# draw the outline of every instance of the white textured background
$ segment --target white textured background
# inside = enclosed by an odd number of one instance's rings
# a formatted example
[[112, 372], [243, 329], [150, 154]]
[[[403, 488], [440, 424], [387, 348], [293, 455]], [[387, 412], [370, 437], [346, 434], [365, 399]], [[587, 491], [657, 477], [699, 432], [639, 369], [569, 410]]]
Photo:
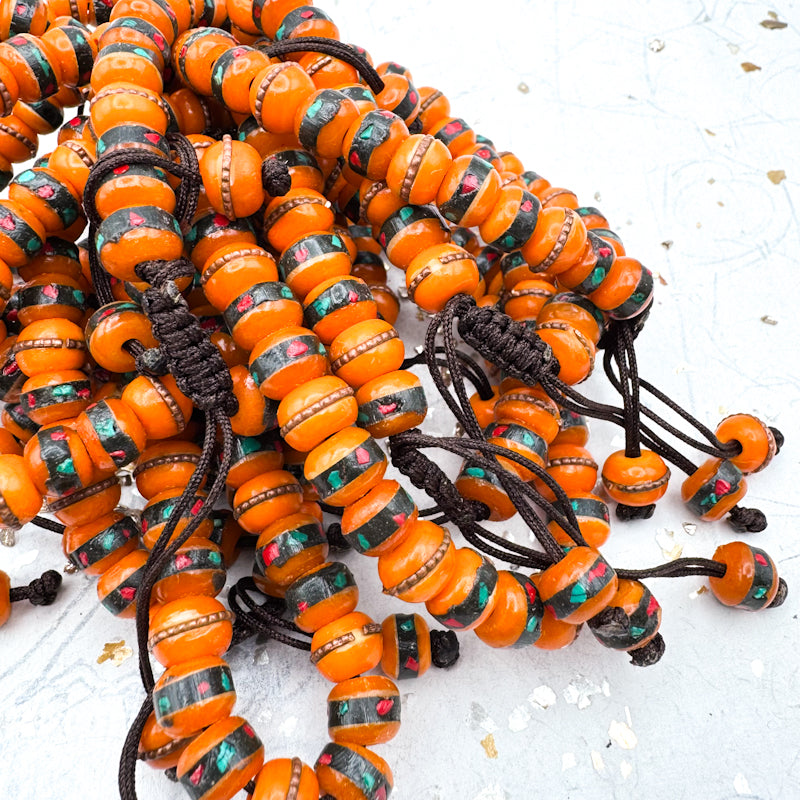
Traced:
[[[588, 631], [567, 651], [494, 651], [465, 634], [460, 663], [450, 672], [433, 670], [416, 683], [403, 682], [403, 725], [397, 739], [377, 749], [393, 767], [399, 800], [520, 800], [530, 798], [769, 799], [800, 798], [800, 697], [798, 599], [800, 548], [796, 483], [798, 444], [797, 268], [800, 245], [796, 207], [800, 202], [800, 12], [795, 3], [669, 1], [665, 2], [423, 2], [422, 0], [320, 3], [336, 20], [345, 40], [365, 45], [377, 62], [393, 59], [411, 68], [417, 85], [435, 85], [449, 96], [454, 112], [556, 184], [573, 188], [585, 204], [600, 206], [633, 254], [662, 276], [654, 312], [638, 346], [643, 373], [712, 425], [732, 411], [756, 412], [787, 435], [786, 449], [768, 470], [752, 478], [745, 504], [763, 508], [771, 525], [756, 541], [774, 556], [791, 587], [784, 607], [757, 615], [723, 609], [692, 579], [649, 582], [663, 606], [667, 652], [660, 665], [643, 671], [598, 645]], [[97, 603], [93, 580], [67, 575], [59, 602], [50, 608], [17, 607], [0, 635], [0, 798], [114, 798], [116, 766], [126, 727], [142, 700], [135, 661], [95, 663], [106, 642], [135, 639], [131, 622], [115, 620]], [[325, 697], [330, 688], [298, 651], [250, 644], [229, 654], [240, 699], [236, 711], [248, 717], [264, 740], [268, 757], [297, 755], [312, 764], [326, 739]], [[702, 524], [689, 536], [676, 483], [652, 520], [616, 527], [604, 552], [616, 564], [643, 566], [663, 560], [662, 550], [682, 546], [685, 555], [710, 555], [717, 544], [735, 538], [726, 524]], [[65, 561], [55, 535], [33, 529], [22, 532], [15, 549], [0, 548], [0, 565], [18, 586]], [[343, 557], [359, 579], [363, 609], [378, 619], [409, 607], [380, 595], [374, 561], [351, 554]], [[140, 798], [181, 798], [182, 790], [141, 767]], [[589, 447], [600, 461], [622, 442], [616, 431], [596, 423]], [[428, 428], [449, 433], [453, 425], [443, 410], [433, 411]], [[771, 11], [789, 27], [772, 31], [759, 24]], [[404, 310], [402, 329], [422, 331], [413, 309]], [[521, 542], [527, 535], [513, 519], [501, 528]], [[492, 759], [481, 742], [491, 733], [497, 753]], [[587, 384], [587, 391], [605, 397], [600, 378]], [[787, 178], [775, 184], [767, 175], [783, 169]], [[549, 695], [554, 702], [545, 710], [534, 702]], [[745, 73], [743, 61], [761, 68]], [[246, 571], [244, 555], [235, 576]]]

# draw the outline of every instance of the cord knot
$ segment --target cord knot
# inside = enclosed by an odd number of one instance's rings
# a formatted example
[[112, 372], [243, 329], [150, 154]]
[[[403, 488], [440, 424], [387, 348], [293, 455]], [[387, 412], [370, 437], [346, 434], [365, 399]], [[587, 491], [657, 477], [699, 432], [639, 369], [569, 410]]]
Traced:
[[58, 590], [62, 582], [62, 577], [60, 573], [53, 570], [48, 570], [39, 577], [30, 582], [27, 587], [22, 587], [11, 590], [11, 600], [14, 601], [26, 599], [34, 605], [51, 605], [56, 599]]
[[620, 503], [616, 507], [616, 517], [622, 521], [630, 521], [638, 519], [650, 519], [653, 515], [656, 507], [654, 503], [644, 506], [632, 506]]
[[636, 666], [643, 667], [651, 666], [657, 663], [663, 657], [665, 650], [665, 642], [660, 633], [657, 633], [653, 639], [643, 646], [629, 651], [630, 659], [630, 663]]
[[728, 521], [735, 531], [742, 533], [748, 532], [755, 533], [765, 530], [767, 526], [767, 519], [763, 512], [755, 508], [748, 508], [740, 506], [734, 506], [729, 513]]
[[771, 608], [776, 608], [782, 606], [788, 595], [788, 586], [786, 582], [783, 578], [779, 578], [779, 584], [777, 592], [773, 600], [768, 607]]
[[433, 630], [430, 633], [431, 651], [431, 658], [432, 662], [436, 667], [443, 668], [447, 668], [455, 664], [460, 655], [460, 650], [458, 638], [454, 631], [451, 630], [447, 631]]
[[330, 547], [334, 550], [341, 551], [350, 549], [350, 545], [343, 535], [341, 523], [334, 522], [329, 525], [326, 532], [326, 537]]
[[291, 188], [291, 177], [288, 168], [284, 163], [273, 156], [268, 156], [262, 163], [262, 183], [263, 187], [268, 194], [273, 197], [277, 197], [285, 195]]

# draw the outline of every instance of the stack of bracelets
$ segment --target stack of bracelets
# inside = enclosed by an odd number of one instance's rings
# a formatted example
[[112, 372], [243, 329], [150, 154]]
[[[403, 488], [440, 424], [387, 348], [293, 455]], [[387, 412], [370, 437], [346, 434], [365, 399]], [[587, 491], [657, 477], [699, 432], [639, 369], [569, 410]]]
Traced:
[[[746, 492], [745, 475], [764, 469], [783, 444], [781, 433], [745, 413], [728, 417], [712, 432], [638, 374], [634, 343], [652, 305], [653, 277], [625, 248], [604, 217], [477, 134], [434, 87], [415, 88], [408, 69], [389, 61], [375, 68], [364, 49], [338, 42], [338, 28], [325, 12], [302, 0], [4, 0], [0, 5], [0, 178], [9, 198], [0, 201], [0, 290], [4, 324], [1, 350], [0, 523], [10, 531], [32, 522], [61, 534], [69, 562], [96, 580], [99, 600], [114, 615], [135, 618], [145, 701], [129, 732], [120, 762], [120, 796], [133, 800], [137, 759], [172, 773], [193, 800], [227, 800], [245, 787], [251, 800], [387, 799], [393, 786], [391, 767], [369, 747], [391, 740], [400, 726], [400, 693], [395, 683], [453, 663], [459, 654], [453, 631], [472, 631], [490, 647], [564, 648], [585, 624], [601, 645], [629, 653], [632, 663], [647, 667], [662, 656], [661, 608], [642, 578], [704, 575], [720, 603], [754, 612], [783, 603], [787, 588], [766, 552], [742, 541], [719, 546], [711, 559], [682, 558], [648, 570], [615, 569], [598, 552], [610, 533], [609, 506], [595, 490], [598, 477], [620, 520], [647, 517], [668, 488], [671, 465], [687, 474], [680, 493], [701, 520], [728, 518], [736, 530], [759, 531], [767, 524], [761, 512], [736, 505]], [[236, 695], [225, 651], [258, 632], [309, 651], [311, 663], [334, 685], [327, 700], [330, 738], [312, 768], [296, 758], [267, 761], [257, 732], [233, 711]], [[377, 622], [358, 609], [359, 590], [346, 564], [328, 560], [329, 546], [374, 557], [385, 593], [424, 607], [446, 631], [433, 630], [413, 610]], [[387, 285], [384, 258], [405, 272], [408, 298], [432, 316], [423, 353], [409, 360], [395, 327], [400, 301]], [[423, 361], [464, 435], [434, 438], [417, 430], [428, 408], [420, 379], [408, 368]], [[14, 588], [0, 572], [0, 625], [7, 620], [11, 601], [53, 602], [61, 576], [51, 571], [27, 588]], [[587, 416], [623, 426], [626, 446], [598, 466], [587, 448]], [[622, 406], [594, 403], [574, 387], [591, 374], [598, 351]], [[230, 565], [249, 538], [255, 547], [253, 578], [236, 583], [229, 596], [233, 612], [218, 600]], [[518, 514], [540, 543], [536, 549], [519, 546], [479, 524]], [[118, 508], [123, 469], [130, 469], [146, 506], [139, 516]], [[383, 438], [400, 473], [435, 502], [422, 512], [400, 482], [387, 479]], [[465, 459], [454, 482], [421, 450], [441, 448]], [[12, 165], [36, 157], [37, 137], [60, 128], [57, 148], [14, 176]], [[695, 431], [689, 435], [642, 404], [643, 391], [665, 404]], [[665, 432], [711, 458], [698, 467], [662, 438]], [[497, 570], [488, 556], [517, 565], [526, 572]], [[64, 106], [88, 109], [62, 126]], [[323, 510], [342, 519], [323, 528]], [[156, 681], [149, 655], [165, 669]], [[466, 547], [441, 522], [459, 528]]]

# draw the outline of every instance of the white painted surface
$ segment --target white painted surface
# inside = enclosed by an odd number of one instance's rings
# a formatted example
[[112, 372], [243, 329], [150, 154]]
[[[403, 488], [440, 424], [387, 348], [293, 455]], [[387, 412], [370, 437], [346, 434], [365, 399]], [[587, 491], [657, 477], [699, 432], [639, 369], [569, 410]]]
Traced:
[[[489, 650], [472, 635], [462, 637], [462, 659], [450, 673], [435, 670], [414, 684], [403, 683], [403, 727], [394, 741], [377, 749], [393, 768], [399, 800], [526, 800], [530, 798], [770, 798], [800, 798], [798, 628], [798, 433], [797, 278], [800, 157], [800, 15], [796, 3], [718, 2], [459, 2], [329, 2], [319, 4], [337, 20], [345, 40], [362, 43], [378, 61], [392, 59], [410, 66], [418, 85], [435, 85], [449, 96], [454, 111], [537, 171], [603, 209], [631, 252], [663, 276], [654, 312], [638, 346], [643, 373], [713, 426], [729, 411], [756, 412], [785, 431], [788, 445], [769, 470], [752, 478], [745, 504], [763, 508], [770, 528], [753, 538], [777, 560], [792, 592], [783, 608], [755, 615], [723, 609], [694, 579], [649, 582], [664, 609], [665, 659], [653, 669], [637, 670], [584, 634], [573, 647], [558, 653]], [[125, 731], [141, 700], [135, 657], [118, 666], [96, 663], [106, 641], [135, 640], [132, 623], [114, 619], [97, 603], [93, 580], [68, 575], [56, 606], [17, 608], [0, 634], [0, 798], [114, 798], [117, 762]], [[267, 757], [298, 755], [312, 764], [327, 738], [325, 700], [329, 687], [299, 652], [271, 645], [239, 648], [229, 655], [239, 695], [237, 712], [249, 718], [266, 744]], [[718, 544], [735, 538], [726, 524], [699, 524], [692, 536], [681, 525], [693, 521], [680, 504], [677, 470], [673, 486], [652, 520], [615, 528], [605, 552], [613, 564], [650, 565], [663, 559], [658, 530], [672, 530], [685, 555], [710, 555]], [[18, 586], [65, 561], [55, 535], [26, 529], [13, 549], [0, 548], [0, 565]], [[363, 609], [377, 619], [410, 607], [380, 595], [374, 561], [351, 554], [343, 557], [359, 579]], [[182, 790], [142, 766], [138, 793], [143, 800], [183, 797]], [[616, 446], [617, 431], [596, 423], [589, 447], [600, 461]], [[439, 407], [430, 416], [430, 430], [452, 432], [452, 422]], [[772, 9], [789, 27], [770, 31], [758, 24]], [[611, 398], [598, 377], [585, 386], [593, 396]], [[413, 309], [405, 309], [403, 329], [421, 331]], [[489, 759], [481, 743], [491, 732], [498, 757]], [[504, 526], [520, 542], [528, 536], [513, 520]], [[766, 172], [783, 169], [787, 180], [773, 185]], [[233, 577], [249, 570], [243, 555]], [[740, 63], [751, 62], [762, 69], [745, 73]]]

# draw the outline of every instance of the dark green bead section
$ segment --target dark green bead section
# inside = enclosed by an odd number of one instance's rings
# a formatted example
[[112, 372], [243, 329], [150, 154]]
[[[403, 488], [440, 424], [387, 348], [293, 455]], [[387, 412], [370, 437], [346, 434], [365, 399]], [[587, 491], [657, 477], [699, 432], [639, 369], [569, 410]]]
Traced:
[[98, 437], [100, 444], [110, 457], [117, 468], [123, 467], [138, 458], [140, 452], [134, 440], [118, 427], [112, 411], [104, 400], [87, 407], [84, 412]]
[[367, 429], [377, 424], [404, 414], [426, 414], [428, 407], [424, 389], [420, 386], [414, 386], [399, 392], [390, 393], [374, 400], [359, 406], [357, 419], [358, 425]]
[[139, 527], [135, 520], [131, 517], [126, 516], [98, 533], [68, 554], [69, 561], [80, 570], [87, 569], [125, 545], [132, 538], [139, 537]]
[[602, 557], [598, 557], [579, 579], [558, 592], [546, 601], [545, 606], [551, 609], [557, 619], [565, 619], [586, 602], [595, 596], [614, 580], [615, 574], [612, 568]]
[[167, 683], [153, 692], [153, 706], [158, 724], [167, 729], [172, 728], [174, 714], [212, 699], [234, 691], [231, 671], [228, 665], [211, 667], [188, 674]]
[[495, 591], [498, 578], [496, 569], [489, 561], [482, 557], [482, 563], [477, 569], [472, 587], [464, 600], [450, 607], [443, 614], [432, 614], [440, 623], [451, 629], [461, 629], [473, 624], [483, 613]]
[[685, 501], [689, 509], [699, 516], [706, 514], [712, 510], [722, 498], [737, 491], [743, 479], [742, 473], [731, 461], [723, 460], [719, 465], [716, 471], [695, 493], [692, 497]]
[[401, 723], [401, 704], [399, 695], [390, 695], [363, 697], [359, 697], [335, 701], [328, 701], [328, 728], [333, 730], [344, 728], [395, 722]]
[[336, 492], [350, 484], [378, 463], [385, 462], [385, 455], [381, 449], [372, 437], [368, 437], [364, 442], [327, 469], [315, 477], [310, 481], [317, 490], [323, 502]]
[[533, 582], [525, 575], [515, 572], [510, 573], [525, 592], [527, 600], [527, 612], [526, 623], [518, 639], [510, 647], [515, 648], [523, 648], [534, 644], [539, 638], [541, 634], [541, 626], [544, 614], [544, 606]]
[[286, 606], [291, 618], [295, 619], [298, 615], [349, 588], [356, 587], [356, 582], [352, 574], [346, 565], [340, 562], [331, 562], [317, 570], [303, 576], [292, 583], [287, 590], [285, 598]]
[[282, 567], [292, 558], [306, 550], [317, 546], [326, 544], [327, 540], [320, 524], [315, 521], [281, 533], [265, 545], [256, 549], [254, 559], [254, 570], [264, 576], [267, 568], [271, 566]]
[[400, 486], [387, 504], [370, 519], [361, 526], [343, 535], [353, 549], [361, 553], [366, 553], [382, 544], [397, 532], [404, 525], [416, 509], [416, 505], [411, 496]]
[[372, 300], [372, 294], [368, 286], [361, 282], [351, 278], [343, 278], [325, 290], [312, 302], [307, 305], [304, 310], [304, 321], [306, 326], [312, 329], [327, 316], [351, 305]]
[[323, 749], [315, 764], [315, 770], [322, 766], [326, 766], [344, 776], [362, 791], [365, 800], [386, 800], [389, 796], [392, 788], [386, 777], [372, 763], [350, 748], [330, 742]]

